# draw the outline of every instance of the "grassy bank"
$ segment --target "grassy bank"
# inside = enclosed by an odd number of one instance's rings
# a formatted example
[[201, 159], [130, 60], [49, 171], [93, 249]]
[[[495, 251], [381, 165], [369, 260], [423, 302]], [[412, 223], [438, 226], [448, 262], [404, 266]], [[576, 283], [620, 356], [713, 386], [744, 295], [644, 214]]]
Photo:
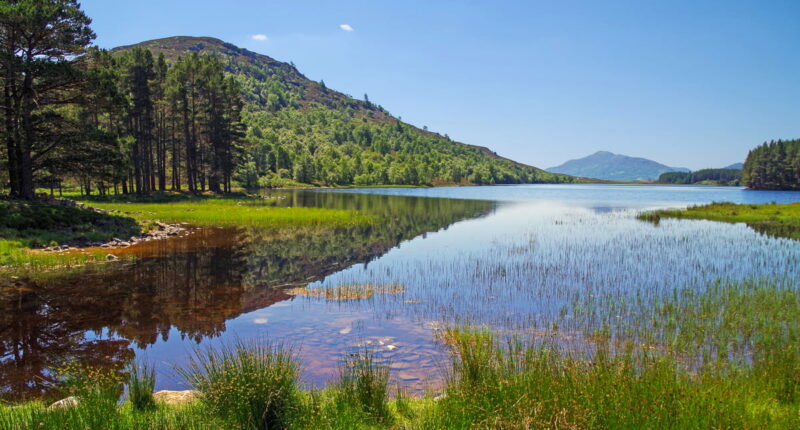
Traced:
[[756, 230], [765, 234], [796, 239], [800, 239], [800, 203], [782, 204], [745, 204], [723, 203], [713, 203], [708, 205], [695, 206], [678, 210], [661, 210], [640, 214], [640, 219], [653, 222], [657, 222], [663, 218], [690, 219], [700, 219], [734, 223], [744, 223]]
[[313, 227], [333, 228], [365, 225], [373, 222], [374, 218], [349, 211], [315, 208], [277, 207], [269, 200], [243, 198], [245, 199], [210, 199], [195, 201], [164, 203], [92, 203], [92, 206], [104, 209], [120, 211], [142, 223], [157, 221], [168, 223], [186, 223], [197, 226], [219, 226], [272, 228]]
[[[763, 283], [717, 284], [689, 298], [681, 291], [647, 307], [638, 320], [627, 319], [628, 330], [614, 329], [619, 335], [593, 337], [584, 351], [564, 350], [557, 343], [557, 335], [526, 338], [498, 334], [481, 327], [455, 327], [442, 334], [441, 339], [452, 351], [445, 389], [438, 397], [409, 398], [398, 394], [390, 385], [387, 364], [376, 361], [368, 349], [343, 358], [338, 379], [322, 390], [308, 390], [299, 382], [301, 368], [290, 346], [242, 343], [198, 351], [187, 367], [179, 371], [186, 382], [200, 393], [197, 402], [182, 406], [154, 405], [150, 398], [154, 381], [148, 371], [94, 373], [73, 367], [66, 373], [64, 394], [79, 397], [79, 407], [48, 411], [41, 402], [0, 407], [0, 428], [164, 428], [226, 428], [363, 429], [576, 428], [616, 429], [799, 428], [800, 419], [800, 300], [794, 288]], [[128, 399], [118, 404], [122, 383], [127, 385]]]
[[10, 269], [21, 268], [38, 270], [43, 268], [79, 265], [91, 261], [102, 259], [105, 253], [95, 252], [74, 253], [68, 254], [31, 252], [32, 248], [86, 241], [103, 241], [118, 237], [126, 238], [141, 233], [141, 228], [136, 221], [128, 217], [98, 213], [77, 207], [56, 205], [40, 202], [0, 201], [0, 268]]
[[344, 210], [277, 207], [272, 200], [252, 198], [241, 194], [230, 196], [198, 196], [174, 193], [139, 197], [96, 197], [85, 200], [87, 205], [111, 212], [100, 213], [77, 207], [50, 204], [45, 202], [0, 201], [0, 270], [7, 272], [19, 270], [39, 270], [78, 266], [92, 262], [104, 262], [107, 252], [93, 249], [69, 252], [42, 252], [35, 249], [48, 246], [68, 244], [79, 246], [84, 243], [131, 237], [147, 231], [157, 222], [174, 224], [183, 223], [199, 226], [248, 227], [263, 229], [275, 229], [342, 228], [367, 225], [376, 221], [375, 217]]

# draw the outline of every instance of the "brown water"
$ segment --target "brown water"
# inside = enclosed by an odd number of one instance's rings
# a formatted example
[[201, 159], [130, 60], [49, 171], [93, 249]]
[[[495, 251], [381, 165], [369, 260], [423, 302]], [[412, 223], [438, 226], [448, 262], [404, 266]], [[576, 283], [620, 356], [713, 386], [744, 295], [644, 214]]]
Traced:
[[[374, 227], [318, 231], [269, 232], [250, 229], [199, 229], [184, 237], [135, 245], [121, 252], [136, 254], [137, 259], [17, 279], [0, 279], [0, 397], [17, 399], [53, 395], [53, 369], [74, 359], [95, 365], [119, 364], [135, 356], [156, 363], [159, 389], [186, 388], [175, 376], [174, 366], [182, 366], [193, 349], [243, 339], [268, 339], [296, 346], [308, 385], [319, 386], [334, 376], [342, 353], [367, 346], [392, 367], [393, 381], [413, 392], [439, 385], [448, 357], [436, 334], [446, 325], [467, 322], [535, 336], [558, 321], [563, 343], [573, 342], [597, 322], [579, 316], [575, 303], [595, 303], [599, 309], [634, 295], [637, 299], [655, 297], [675, 286], [701, 286], [714, 279], [772, 278], [787, 282], [797, 279], [800, 259], [800, 242], [762, 235], [743, 225], [667, 220], [656, 226], [634, 219], [638, 210], [716, 201], [757, 202], [800, 200], [800, 193], [751, 193], [732, 188], [572, 186], [522, 186], [436, 189], [373, 189], [354, 192], [292, 192], [276, 194], [280, 205], [351, 209], [378, 215], [385, 221]], [[292, 287], [336, 288], [371, 285], [376, 293], [339, 300], [326, 294], [291, 295]]]

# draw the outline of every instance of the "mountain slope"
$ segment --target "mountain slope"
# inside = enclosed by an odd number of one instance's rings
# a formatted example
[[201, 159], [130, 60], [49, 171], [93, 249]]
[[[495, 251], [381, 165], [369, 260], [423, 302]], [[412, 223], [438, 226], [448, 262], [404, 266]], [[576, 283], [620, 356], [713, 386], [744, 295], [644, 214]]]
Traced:
[[576, 176], [618, 181], [655, 180], [663, 173], [672, 171], [689, 172], [689, 169], [671, 167], [643, 158], [626, 156], [605, 151], [599, 151], [593, 154], [583, 158], [568, 161], [561, 165], [545, 169], [550, 172]]
[[226, 71], [240, 83], [245, 104], [243, 119], [247, 127], [247, 156], [260, 183], [288, 177], [300, 182], [334, 185], [473, 183], [479, 184], [506, 183], [573, 182], [576, 178], [555, 174], [501, 157], [487, 148], [455, 142], [444, 136], [401, 122], [380, 106], [366, 100], [359, 100], [328, 88], [322, 83], [309, 80], [294, 66], [213, 38], [178, 36], [115, 48], [112, 53], [120, 55], [136, 47], [146, 48], [157, 56], [163, 54], [169, 63], [193, 54], [216, 56], [225, 64]]
[[730, 169], [739, 170], [743, 169], [744, 163], [738, 162], [740, 163], [735, 163], [728, 166], [721, 168], [724, 169]]

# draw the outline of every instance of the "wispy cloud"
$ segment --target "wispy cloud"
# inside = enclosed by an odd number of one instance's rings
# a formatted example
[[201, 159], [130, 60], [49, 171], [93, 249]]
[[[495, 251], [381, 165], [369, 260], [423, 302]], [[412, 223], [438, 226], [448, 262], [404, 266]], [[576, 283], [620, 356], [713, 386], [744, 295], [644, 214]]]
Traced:
[[252, 39], [258, 41], [265, 41], [269, 38], [266, 35], [262, 34], [255, 34], [251, 36]]
[[343, 30], [347, 32], [353, 32], [354, 30], [352, 26], [348, 24], [341, 24], [340, 27]]

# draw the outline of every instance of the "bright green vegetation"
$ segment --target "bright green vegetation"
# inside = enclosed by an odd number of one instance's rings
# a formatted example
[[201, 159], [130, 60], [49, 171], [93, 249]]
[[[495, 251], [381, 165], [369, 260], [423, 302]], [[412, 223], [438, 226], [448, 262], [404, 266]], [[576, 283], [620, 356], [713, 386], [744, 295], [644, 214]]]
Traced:
[[89, 262], [103, 261], [108, 253], [99, 251], [59, 253], [32, 252], [31, 248], [65, 244], [76, 244], [130, 237], [147, 230], [154, 222], [185, 223], [198, 226], [253, 227], [263, 230], [336, 228], [369, 226], [376, 221], [377, 217], [341, 209], [275, 207], [273, 200], [250, 198], [244, 195], [224, 197], [177, 194], [163, 194], [135, 198], [133, 204], [110, 196], [96, 198], [88, 204], [96, 208], [116, 211], [124, 214], [103, 214], [80, 208], [35, 202], [8, 201], [0, 203], [0, 268], [15, 270], [20, 269], [36, 269], [79, 266]]
[[740, 184], [742, 172], [740, 169], [729, 169], [703, 169], [692, 172], [667, 172], [660, 175], [657, 182], [667, 184], [694, 184], [711, 185], [736, 186]]
[[695, 206], [679, 210], [660, 210], [641, 214], [638, 218], [648, 221], [657, 222], [662, 218], [699, 219], [736, 223], [745, 223], [752, 228], [762, 233], [775, 236], [800, 239], [800, 203], [782, 204], [757, 204], [712, 203], [707, 205]]
[[115, 237], [126, 238], [140, 233], [140, 228], [136, 221], [127, 217], [98, 213], [75, 207], [54, 205], [38, 202], [0, 201], [0, 271], [4, 268], [23, 268], [34, 269], [48, 267], [78, 265], [104, 257], [104, 253], [75, 253], [65, 254], [30, 252], [30, 248], [35, 248], [66, 243], [110, 240]]
[[623, 312], [624, 319], [615, 318], [619, 308], [608, 311], [608, 331], [615, 335], [594, 335], [584, 351], [558, 347], [558, 333], [531, 339], [521, 334], [501, 335], [480, 327], [456, 327], [443, 333], [441, 339], [450, 347], [452, 360], [442, 397], [408, 398], [400, 394], [392, 399], [386, 363], [376, 362], [368, 350], [348, 356], [343, 361], [338, 380], [323, 390], [307, 390], [298, 381], [300, 369], [291, 348], [275, 344], [243, 343], [198, 351], [192, 363], [180, 373], [201, 394], [198, 402], [188, 406], [147, 406], [140, 387], [137, 400], [115, 405], [120, 387], [107, 381], [125, 379], [128, 386], [149, 386], [135, 380], [145, 373], [124, 375], [68, 367], [65, 392], [84, 400], [77, 408], [49, 412], [39, 403], [0, 408], [0, 424], [5, 428], [29, 428], [44, 422], [43, 428], [132, 428], [148, 423], [156, 428], [334, 428], [460, 429], [475, 428], [583, 428], [616, 429], [661, 428], [686, 429], [727, 428], [797, 428], [800, 423], [800, 304], [796, 288], [761, 281], [736, 284], [719, 283], [702, 290], [676, 290], [674, 294], [641, 307], [638, 312]]
[[272, 229], [300, 227], [349, 227], [369, 224], [376, 218], [343, 210], [314, 208], [274, 207], [274, 202], [251, 199], [236, 200], [228, 199], [210, 199], [203, 201], [172, 203], [92, 203], [99, 208], [117, 210], [142, 222], [155, 221], [170, 223], [186, 223], [198, 226], [228, 226], [255, 227]]
[[800, 139], [792, 140], [778, 140], [765, 143], [749, 152], [743, 167], [743, 184], [752, 189], [761, 190], [800, 190]]

